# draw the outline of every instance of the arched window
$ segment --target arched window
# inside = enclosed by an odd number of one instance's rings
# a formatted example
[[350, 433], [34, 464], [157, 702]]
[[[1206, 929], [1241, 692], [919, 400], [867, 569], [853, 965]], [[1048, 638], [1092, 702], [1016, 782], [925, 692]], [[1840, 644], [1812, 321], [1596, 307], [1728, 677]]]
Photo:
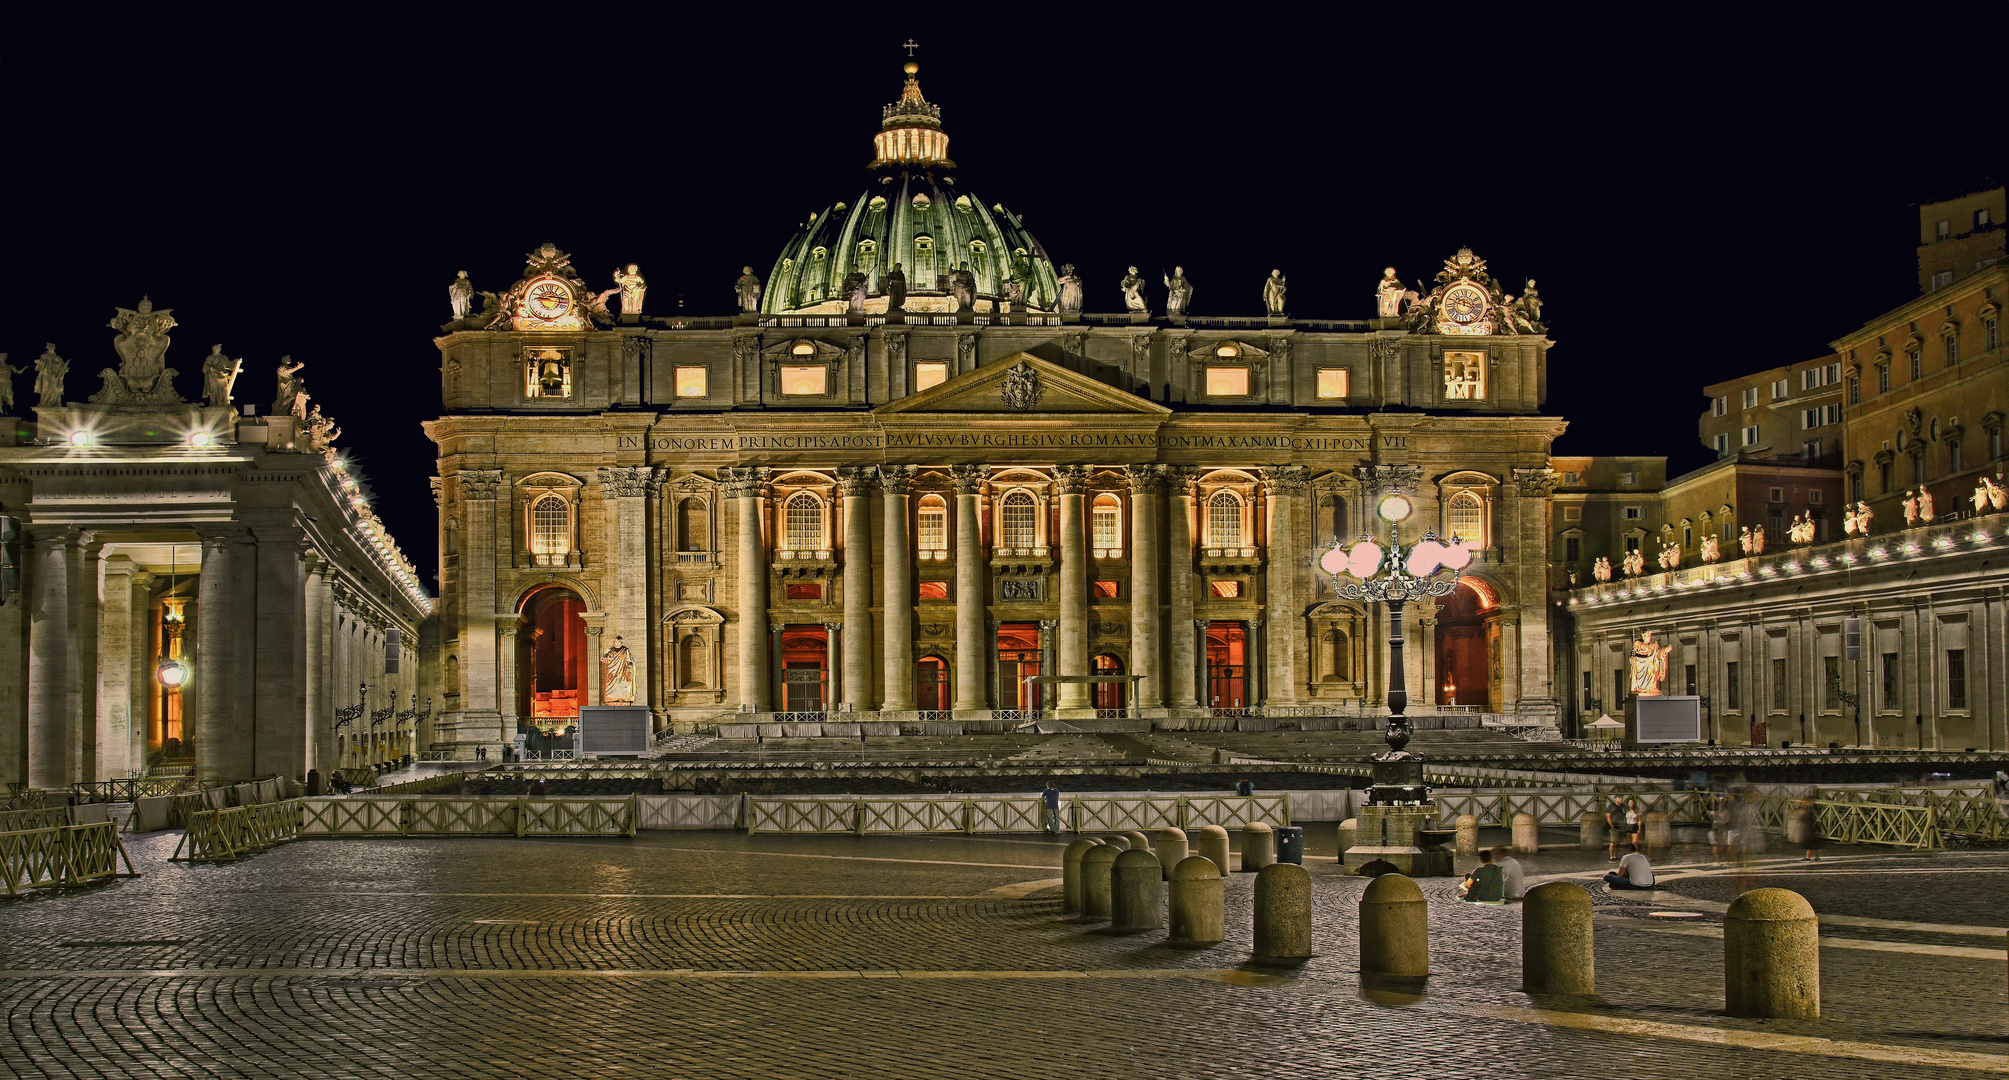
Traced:
[[1224, 490], [1216, 493], [1208, 501], [1208, 547], [1239, 547], [1242, 543], [1242, 502], [1234, 492]]
[[947, 513], [945, 501], [938, 495], [923, 496], [919, 503], [917, 517], [917, 549], [924, 553], [946, 553], [948, 546]]
[[816, 496], [808, 492], [799, 492], [788, 498], [785, 504], [786, 538], [788, 548], [797, 551], [818, 549], [822, 547], [822, 506]]
[[545, 494], [533, 504], [531, 548], [539, 565], [561, 565], [570, 547], [570, 511], [566, 500], [557, 494]]
[[1487, 543], [1485, 532], [1483, 500], [1476, 492], [1458, 492], [1450, 499], [1447, 509], [1447, 528], [1454, 537], [1483, 548]]
[[1121, 508], [1119, 496], [1106, 493], [1095, 497], [1091, 515], [1092, 545], [1099, 557], [1117, 557], [1121, 555], [1122, 542], [1121, 531]]
[[1036, 502], [1032, 494], [1023, 490], [1017, 490], [1006, 495], [1002, 503], [1002, 546], [1009, 548], [1032, 548], [1037, 544]]

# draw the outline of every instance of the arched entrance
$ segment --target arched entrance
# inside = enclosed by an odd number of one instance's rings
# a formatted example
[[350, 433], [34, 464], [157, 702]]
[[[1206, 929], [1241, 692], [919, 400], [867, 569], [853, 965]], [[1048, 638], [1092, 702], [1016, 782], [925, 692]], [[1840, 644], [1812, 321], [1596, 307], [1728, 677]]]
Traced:
[[[1094, 707], [1101, 713], [1119, 714], [1127, 704], [1127, 684], [1120, 682], [1092, 684]], [[1092, 674], [1096, 676], [1115, 676], [1123, 674], [1123, 664], [1117, 657], [1106, 654], [1098, 654], [1092, 658]]]
[[1469, 580], [1461, 580], [1458, 587], [1438, 602], [1434, 672], [1436, 677], [1434, 702], [1441, 705], [1473, 706], [1483, 711], [1496, 711], [1490, 688], [1489, 639], [1485, 615], [1493, 605]]
[[528, 595], [520, 608], [526, 626], [518, 635], [518, 713], [547, 734], [558, 734], [578, 722], [579, 708], [585, 702], [587, 650], [583, 613], [586, 607], [576, 592], [562, 586], [547, 586]]
[[947, 665], [943, 658], [935, 656], [926, 656], [917, 660], [915, 676], [916, 706], [921, 711], [947, 711], [950, 707], [950, 685]]

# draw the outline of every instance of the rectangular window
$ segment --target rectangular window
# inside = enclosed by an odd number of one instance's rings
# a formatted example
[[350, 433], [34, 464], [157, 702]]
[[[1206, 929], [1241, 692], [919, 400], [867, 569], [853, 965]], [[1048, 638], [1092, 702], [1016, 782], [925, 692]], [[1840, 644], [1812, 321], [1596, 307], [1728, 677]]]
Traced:
[[1320, 367], [1317, 372], [1317, 383], [1316, 392], [1317, 398], [1325, 400], [1346, 399], [1349, 395], [1349, 368], [1340, 368]]
[[1742, 407], [1746, 409], [1755, 408], [1759, 403], [1759, 390], [1754, 387], [1742, 390], [1741, 401]]
[[1782, 400], [1790, 396], [1790, 380], [1782, 379], [1773, 382], [1771, 388], [1771, 398], [1775, 401]]
[[1801, 386], [1803, 390], [1809, 390], [1815, 388], [1818, 384], [1818, 369], [1807, 369], [1802, 371], [1801, 376]]
[[1842, 365], [1838, 362], [1827, 365], [1822, 385], [1834, 385], [1840, 382], [1842, 375]]
[[1890, 370], [1888, 365], [1880, 364], [1876, 366], [1877, 380], [1877, 393], [1887, 393], [1890, 389]]
[[1932, 289], [1936, 290], [1950, 285], [1953, 280], [1953, 272], [1948, 270], [1935, 272], [1932, 277]]
[[1108, 556], [1116, 556], [1122, 554], [1117, 550], [1119, 543], [1120, 509], [1113, 505], [1101, 504], [1094, 507], [1091, 516], [1092, 547]]
[[680, 365], [675, 368], [675, 397], [702, 397], [708, 396], [708, 368], [704, 366], [686, 366]]
[[1643, 515], [1641, 507], [1633, 506], [1623, 507], [1622, 515], [1625, 520], [1637, 520], [1641, 519]]
[[1823, 657], [1823, 687], [1822, 708], [1826, 710], [1836, 710], [1840, 708], [1840, 658], [1836, 656]]
[[1487, 398], [1486, 354], [1479, 352], [1448, 352], [1444, 353], [1444, 400], [1483, 400]]
[[1898, 680], [1899, 668], [1899, 653], [1882, 653], [1881, 658], [1881, 692], [1880, 701], [1882, 709], [1889, 711], [1899, 711], [1901, 707], [1901, 693]]
[[1780, 487], [1770, 487], [1768, 493], [1769, 496], [1768, 501], [1774, 503], [1784, 502], [1784, 489]]
[[1580, 521], [1582, 518], [1582, 506], [1567, 506], [1563, 508], [1563, 521]]
[[788, 583], [785, 590], [785, 598], [792, 601], [797, 600], [805, 600], [814, 601], [823, 599], [823, 586], [819, 583]]
[[947, 551], [946, 509], [941, 506], [922, 508], [918, 515], [918, 548], [923, 551]]
[[1726, 710], [1735, 711], [1741, 708], [1741, 691], [1739, 681], [1739, 663], [1735, 661], [1730, 661], [1725, 664], [1726, 695]]
[[1760, 440], [1760, 427], [1756, 425], [1750, 425], [1742, 428], [1742, 445], [1746, 447], [1757, 445]]
[[948, 376], [948, 363], [935, 361], [915, 363], [915, 388], [917, 392], [931, 388], [946, 381]]
[[1726, 415], [1728, 410], [1727, 401], [1727, 396], [1718, 396], [1713, 399], [1712, 406], [1712, 412], [1714, 416], [1720, 417]]
[[1860, 378], [1851, 378], [1848, 383], [1847, 392], [1848, 404], [1853, 405], [1860, 403]]
[[1811, 460], [1820, 457], [1822, 444], [1821, 440], [1809, 440], [1803, 442], [1803, 458]]
[[1627, 536], [1624, 541], [1625, 550], [1629, 553], [1641, 550], [1642, 538], [1637, 536]]
[[1565, 561], [1573, 563], [1581, 560], [1581, 537], [1567, 537], [1565, 541]]
[[1216, 598], [1240, 598], [1242, 584], [1238, 579], [1228, 581], [1211, 581], [1210, 589], [1212, 596]]
[[1206, 395], [1211, 396], [1246, 396], [1249, 392], [1249, 369], [1244, 367], [1232, 367], [1210, 366], [1206, 368]]
[[1730, 452], [1730, 436], [1726, 433], [1718, 433], [1713, 438], [1713, 445], [1716, 452], [1720, 455], [1726, 454]]
[[1906, 352], [1910, 374], [1909, 378], [1914, 381], [1922, 378], [1922, 352], [1918, 349], [1911, 349]]
[[950, 596], [948, 583], [944, 581], [922, 581], [917, 584], [917, 596], [919, 600], [948, 600]]
[[1771, 664], [1771, 707], [1774, 712], [1785, 712], [1788, 707], [1788, 685], [1786, 659], [1772, 659]]
[[1984, 321], [1983, 325], [1984, 333], [1984, 350], [1993, 351], [1999, 347], [1999, 319], [1993, 318]]
[[1989, 428], [1987, 433], [1990, 459], [1994, 460], [2002, 457], [2002, 431], [2000, 427]]
[[1592, 674], [1588, 672], [1582, 672], [1582, 681], [1583, 708], [1587, 710], [1592, 707], [1593, 695]]
[[1956, 335], [1949, 335], [1944, 338], [1944, 360], [1945, 366], [1952, 367], [1958, 362], [1958, 341]]
[[1965, 673], [1965, 649], [1948, 649], [1946, 653], [1946, 673], [1947, 705], [1949, 709], [1967, 709], [1967, 691]]
[[1818, 409], [1803, 409], [1802, 414], [1802, 430], [1809, 430], [1820, 425], [1820, 414]]
[[780, 393], [789, 396], [820, 396], [827, 392], [827, 368], [821, 365], [805, 367], [784, 366], [780, 368]]
[[1949, 440], [1948, 445], [1948, 454], [1950, 471], [1956, 473], [1964, 470], [1964, 459], [1961, 443], [1957, 440]]
[[1860, 473], [1850, 475], [1850, 499], [1854, 501], [1861, 501], [1865, 495], [1863, 477]]
[[1697, 666], [1689, 663], [1685, 668], [1685, 693], [1690, 696], [1697, 696], [1698, 686], [1698, 675]]
[[1120, 583], [1115, 581], [1097, 581], [1092, 583], [1091, 597], [1102, 599], [1112, 599], [1120, 597]]

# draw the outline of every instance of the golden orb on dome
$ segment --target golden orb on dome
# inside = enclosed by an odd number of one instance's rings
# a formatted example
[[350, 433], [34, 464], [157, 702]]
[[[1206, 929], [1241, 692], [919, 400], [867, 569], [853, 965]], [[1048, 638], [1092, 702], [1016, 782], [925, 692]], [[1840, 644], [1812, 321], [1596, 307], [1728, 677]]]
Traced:
[[918, 63], [909, 62], [904, 65], [903, 71], [909, 75], [914, 75], [918, 73]]

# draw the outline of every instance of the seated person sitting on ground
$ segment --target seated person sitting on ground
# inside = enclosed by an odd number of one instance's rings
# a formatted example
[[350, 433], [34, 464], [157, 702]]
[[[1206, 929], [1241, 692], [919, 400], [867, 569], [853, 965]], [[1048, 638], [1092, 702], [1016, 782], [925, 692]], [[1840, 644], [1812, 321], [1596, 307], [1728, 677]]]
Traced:
[[1637, 844], [1627, 844], [1627, 854], [1620, 859], [1618, 869], [1605, 873], [1603, 881], [1610, 889], [1629, 890], [1649, 890], [1655, 888], [1655, 876], [1647, 856], [1640, 852]]
[[1462, 899], [1468, 902], [1498, 904], [1504, 903], [1505, 878], [1501, 867], [1494, 863], [1492, 849], [1482, 849], [1479, 854], [1481, 864], [1466, 876], [1460, 887]]
[[1512, 855], [1513, 848], [1502, 846], [1494, 849], [1494, 862], [1501, 868], [1504, 884], [1504, 898], [1509, 901], [1522, 900], [1526, 891], [1524, 866]]

